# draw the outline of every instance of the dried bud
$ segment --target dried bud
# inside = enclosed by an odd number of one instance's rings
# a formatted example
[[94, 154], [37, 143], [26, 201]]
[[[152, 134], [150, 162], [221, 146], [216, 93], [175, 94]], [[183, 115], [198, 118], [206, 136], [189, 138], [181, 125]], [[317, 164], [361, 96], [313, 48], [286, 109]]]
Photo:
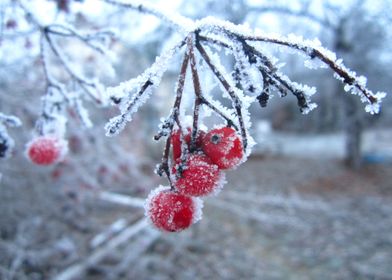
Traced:
[[266, 107], [267, 105], [268, 99], [269, 101], [269, 95], [265, 92], [267, 91], [263, 91], [258, 97], [257, 95], [257, 100], [258, 100], [261, 107]]

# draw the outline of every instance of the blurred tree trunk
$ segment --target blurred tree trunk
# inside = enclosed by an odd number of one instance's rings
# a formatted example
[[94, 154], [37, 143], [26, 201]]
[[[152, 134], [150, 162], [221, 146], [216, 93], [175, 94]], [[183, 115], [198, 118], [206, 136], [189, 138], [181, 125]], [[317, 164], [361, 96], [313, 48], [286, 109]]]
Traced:
[[[357, 169], [361, 166], [361, 151], [362, 141], [363, 125], [361, 104], [356, 100], [355, 96], [347, 93], [345, 94], [341, 94], [341, 84], [337, 88], [337, 92], [342, 99], [343, 113], [343, 127], [345, 134], [345, 162], [350, 168]], [[345, 38], [346, 24], [346, 19], [342, 19], [335, 31], [335, 39], [334, 50], [338, 57], [344, 57], [348, 55], [353, 48], [349, 42]]]
[[345, 142], [345, 150], [346, 154], [345, 157], [345, 161], [348, 166], [352, 168], [357, 169], [361, 166], [361, 150], [362, 142], [363, 124], [360, 112], [361, 112], [357, 100], [353, 99], [356, 97], [346, 94], [343, 97], [344, 116]]

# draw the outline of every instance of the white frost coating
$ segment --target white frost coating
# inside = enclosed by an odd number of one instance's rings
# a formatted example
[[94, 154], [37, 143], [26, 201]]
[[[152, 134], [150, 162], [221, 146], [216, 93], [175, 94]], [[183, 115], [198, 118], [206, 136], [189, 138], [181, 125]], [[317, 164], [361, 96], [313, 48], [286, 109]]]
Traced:
[[[232, 33], [247, 37], [253, 37], [256, 41], [265, 42], [270, 42], [276, 45], [286, 46], [289, 48], [296, 49], [300, 53], [304, 53], [308, 56], [312, 57], [314, 51], [322, 53], [325, 58], [338, 66], [339, 70], [347, 73], [354, 81], [351, 87], [346, 87], [346, 90], [350, 90], [354, 94], [358, 95], [362, 97], [363, 102], [370, 102], [369, 97], [371, 96], [376, 97], [373, 93], [365, 88], [366, 84], [366, 80], [356, 76], [355, 72], [352, 71], [345, 67], [342, 60], [336, 58], [336, 54], [322, 47], [318, 39], [312, 40], [305, 40], [300, 36], [296, 36], [292, 34], [285, 37], [274, 34], [267, 34], [259, 30], [252, 31], [247, 26], [239, 25], [235, 25], [232, 23], [208, 17], [208, 18], [203, 19], [198, 22], [199, 28], [202, 28], [206, 30], [210, 33], [218, 33], [225, 29]], [[374, 104], [368, 104], [365, 110], [371, 113], [379, 110], [378, 101]], [[335, 73], [334, 76], [343, 82], [344, 82], [344, 78]], [[307, 66], [314, 67], [308, 62], [304, 62]], [[308, 107], [311, 108], [309, 109], [315, 108], [315, 103]], [[364, 96], [363, 90], [367, 92], [367, 96]], [[304, 111], [310, 111], [308, 109]]]
[[194, 212], [192, 218], [192, 224], [194, 224], [202, 219], [202, 209], [204, 205], [203, 202], [203, 200], [197, 197], [192, 197], [192, 198], [194, 205]]
[[89, 117], [89, 113], [88, 112], [85, 108], [82, 103], [82, 100], [79, 98], [78, 97], [75, 101], [75, 108], [79, 118], [83, 125], [87, 128], [91, 128], [93, 125]]
[[328, 68], [326, 64], [321, 61], [317, 58], [306, 59], [304, 62], [305, 67], [309, 68], [310, 69]]
[[56, 115], [52, 115], [53, 119], [49, 120], [43, 120], [42, 125], [42, 133], [45, 135], [49, 134], [58, 136], [59, 138], [63, 138], [65, 134], [66, 130], [67, 117], [63, 116], [64, 115], [54, 114]]
[[355, 87], [354, 86], [349, 84], [345, 84], [344, 86], [344, 90], [347, 92], [353, 91], [351, 90]]
[[315, 103], [308, 103], [308, 106], [302, 109], [302, 114], [307, 114], [319, 106]]
[[380, 104], [383, 98], [385, 98], [387, 94], [384, 92], [378, 92], [374, 95], [377, 99], [377, 102], [372, 104], [369, 104], [365, 106], [365, 111], [373, 115], [374, 114], [378, 114], [380, 110]]
[[[206, 51], [213, 62], [214, 66], [216, 67], [223, 77], [229, 84], [235, 95], [238, 97], [241, 109], [242, 117], [247, 136], [248, 142], [245, 153], [247, 155], [251, 154], [251, 150], [255, 143], [254, 139], [250, 136], [249, 131], [252, 125], [250, 117], [249, 107], [256, 99], [256, 97], [252, 96], [245, 95], [243, 91], [234, 86], [234, 83], [230, 75], [227, 75], [225, 69], [221, 63], [218, 54], [210, 54], [208, 48], [206, 48]], [[227, 116], [233, 119], [231, 116], [236, 115], [236, 110], [226, 108], [216, 101], [210, 103], [214, 104], [222, 112]], [[235, 103], [220, 82], [219, 81], [219, 86], [222, 91], [224, 96], [232, 100], [233, 106], [234, 108]], [[239, 128], [239, 123], [238, 118], [234, 118], [234, 122]], [[242, 56], [240, 53], [238, 59], [244, 60], [244, 56]]]
[[254, 65], [249, 63], [249, 59], [246, 55], [241, 44], [237, 43], [235, 43], [233, 49], [233, 55], [236, 61], [236, 67], [239, 71], [240, 72], [235, 74], [238, 74], [241, 82], [241, 84], [246, 93], [251, 94], [251, 90], [253, 87], [253, 92], [261, 92], [262, 90], [260, 87], [260, 83], [255, 83], [252, 79], [253, 75], [250, 71], [254, 68]]
[[306, 97], [310, 97], [314, 95], [316, 93], [316, 89], [315, 87], [311, 87], [307, 85], [301, 84], [294, 82], [290, 82], [293, 87], [297, 90], [301, 91]]
[[1, 123], [3, 124], [10, 127], [18, 127], [22, 125], [22, 123], [20, 119], [15, 116], [11, 115], [6, 115], [0, 112], [0, 125]]
[[213, 192], [209, 195], [214, 196], [215, 196], [219, 194], [222, 190], [225, 184], [227, 183], [226, 176], [225, 172], [221, 171], [219, 175], [219, 177], [213, 189]]
[[[151, 217], [149, 215], [150, 211], [150, 207], [152, 204], [152, 199], [160, 193], [162, 192], [169, 191], [170, 191], [170, 187], [168, 186], [159, 185], [158, 187], [152, 190], [151, 191], [147, 197], [145, 201], [144, 207], [145, 211], [145, 216], [149, 218]], [[149, 221], [151, 222], [150, 218]]]
[[[152, 202], [152, 199], [162, 192], [169, 192], [171, 188], [168, 186], [166, 186], [161, 185], [157, 188], [156, 188], [151, 191], [146, 199], [145, 204], [144, 202], [145, 215], [148, 219], [150, 225], [154, 226], [151, 220], [150, 214]], [[195, 197], [191, 197], [193, 202], [194, 214], [193, 212], [192, 219], [192, 224], [196, 223], [202, 219], [202, 215], [203, 201], [202, 199]]]
[[[147, 12], [147, 13], [155, 16], [163, 21], [164, 21], [175, 27], [179, 32], [186, 34], [190, 32], [195, 29], [193, 21], [189, 19], [171, 11], [163, 6], [158, 9], [155, 5], [151, 4], [146, 1], [127, 1], [117, 0], [116, 3], [123, 5], [127, 5], [142, 12]], [[167, 6], [170, 7], [170, 5]]]
[[[208, 98], [205, 94], [205, 99], [215, 107], [226, 116], [229, 117], [235, 115], [235, 110], [233, 109], [228, 108], [224, 106], [217, 100], [215, 100], [208, 96]], [[203, 109], [208, 110], [210, 110], [212, 113], [213, 111], [209, 107], [205, 106], [203, 106]], [[237, 125], [238, 125], [238, 121], [236, 120], [233, 122]]]
[[[125, 82], [122, 82], [119, 86], [108, 88], [106, 89], [106, 96], [121, 100], [119, 107], [120, 107], [121, 115], [113, 118], [107, 123], [105, 127], [107, 136], [112, 136], [117, 134], [125, 127], [126, 123], [132, 120], [132, 116], [148, 99], [151, 95], [152, 91], [152, 87], [157, 87], [160, 83], [162, 76], [167, 69], [172, 58], [180, 46], [181, 42], [174, 47], [165, 52], [156, 58], [154, 64], [143, 73], [137, 77]], [[150, 83], [144, 91], [145, 92], [140, 92], [146, 87], [146, 83]]]

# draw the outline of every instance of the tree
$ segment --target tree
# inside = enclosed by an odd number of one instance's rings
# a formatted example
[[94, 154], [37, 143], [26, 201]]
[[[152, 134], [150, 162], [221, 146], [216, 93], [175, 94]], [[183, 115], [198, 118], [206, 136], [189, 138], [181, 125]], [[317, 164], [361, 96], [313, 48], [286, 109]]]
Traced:
[[[156, 58], [155, 62], [139, 76], [111, 87], [106, 88], [98, 78], [100, 67], [92, 67], [98, 63], [107, 65], [107, 60], [94, 57], [92, 65], [82, 65], [79, 54], [72, 53], [74, 44], [78, 44], [99, 54], [110, 57], [109, 47], [117, 35], [111, 30], [101, 28], [105, 23], [96, 22], [92, 25], [97, 29], [89, 33], [80, 32], [78, 26], [84, 27], [87, 18], [82, 16], [73, 18], [69, 11], [74, 2], [68, 1], [57, 1], [57, 8], [61, 13], [55, 22], [43, 23], [42, 16], [33, 9], [33, 4], [20, 1], [9, 1], [4, 10], [6, 28], [2, 35], [5, 50], [17, 38], [33, 38], [40, 43], [31, 53], [41, 67], [42, 73], [45, 80], [46, 93], [42, 98], [42, 110], [35, 129], [37, 136], [53, 135], [61, 140], [64, 136], [66, 125], [66, 111], [70, 110], [86, 128], [93, 126], [83, 102], [87, 99], [100, 106], [114, 105], [120, 109], [120, 114], [110, 119], [106, 126], [106, 135], [111, 136], [119, 134], [160, 84], [162, 77], [178, 56], [182, 55], [173, 105], [168, 117], [162, 120], [155, 140], [165, 137], [163, 158], [157, 169], [158, 175], [165, 175], [173, 191], [176, 189], [172, 168], [175, 164], [179, 177], [187, 167], [187, 157], [201, 149], [197, 142], [204, 118], [212, 113], [220, 119], [220, 123], [237, 131], [245, 154], [249, 155], [254, 142], [249, 133], [250, 124], [249, 107], [253, 102], [258, 101], [261, 107], [267, 106], [270, 96], [275, 93], [281, 96], [292, 95], [296, 98], [299, 109], [305, 115], [318, 106], [310, 100], [316, 89], [294, 82], [280, 71], [277, 59], [267, 54], [263, 48], [264, 44], [285, 48], [307, 57], [307, 62], [316, 60], [333, 71], [336, 78], [344, 84], [346, 89], [366, 103], [365, 110], [371, 114], [378, 113], [381, 100], [386, 94], [382, 92], [373, 93], [366, 87], [366, 78], [351, 71], [333, 53], [322, 47], [318, 41], [307, 40], [291, 35], [286, 37], [267, 34], [261, 31], [209, 17], [194, 21], [176, 14], [163, 12], [148, 4], [110, 0], [105, 0], [103, 6], [110, 9], [102, 18], [107, 19], [114, 13], [131, 10], [157, 17], [169, 26], [176, 32], [171, 37], [176, 42]], [[2, 154], [8, 155], [13, 143], [7, 132], [6, 126], [16, 126], [20, 123], [15, 116], [3, 114], [1, 118]], [[180, 130], [181, 148], [181, 162], [177, 164], [170, 162], [171, 139], [175, 128]], [[223, 104], [213, 93], [212, 88], [206, 88], [200, 80], [209, 75], [216, 79], [218, 93], [230, 101]], [[193, 105], [187, 106], [184, 101], [184, 96], [189, 90], [186, 83], [189, 71]], [[222, 61], [226, 54], [235, 62], [232, 69], [227, 70]], [[9, 18], [9, 9], [18, 9], [19, 18]], [[185, 146], [187, 126], [191, 130], [189, 144]], [[22, 52], [9, 60], [14, 61], [22, 58], [26, 54]], [[64, 22], [72, 18], [74, 26]], [[19, 30], [17, 25], [26, 26]], [[40, 79], [40, 74], [36, 74], [36, 79]]]
[[[199, 5], [197, 10], [192, 8], [194, 3], [190, 1], [184, 3], [185, 9], [192, 18], [199, 18], [208, 13], [236, 23], [251, 22], [255, 25], [259, 25], [263, 28], [269, 28], [266, 22], [272, 18], [273, 22], [280, 27], [281, 32], [292, 32], [306, 36], [316, 36], [321, 38], [323, 44], [328, 46], [342, 58], [345, 62], [350, 64], [356, 72], [365, 73], [370, 81], [378, 81], [374, 86], [387, 89], [388, 85], [382, 80], [388, 77], [388, 66], [391, 62], [387, 59], [378, 59], [378, 57], [384, 57], [389, 47], [388, 33], [383, 26], [388, 20], [387, 12], [390, 6], [388, 1], [347, 1], [343, 3], [336, 3], [332, 1], [283, 1], [251, 3], [244, 1], [233, 1], [228, 5], [223, 5], [218, 1], [211, 0]], [[305, 81], [315, 84], [324, 91], [323, 96], [319, 97], [321, 106], [317, 113], [317, 129], [324, 131], [343, 129], [346, 135], [346, 150], [345, 161], [351, 167], [358, 168], [361, 163], [361, 135], [365, 125], [363, 121], [365, 117], [355, 97], [342, 94], [342, 89], [339, 83], [334, 84], [329, 80], [318, 77], [314, 79], [308, 76]], [[288, 70], [292, 76], [305, 77], [301, 67], [296, 68], [297, 64], [303, 61], [296, 62], [295, 66]], [[280, 59], [288, 59], [286, 54], [279, 55]], [[299, 118], [291, 115], [290, 120]], [[319, 73], [323, 77], [330, 74]], [[323, 81], [327, 85], [324, 85], [319, 81]], [[380, 78], [380, 72], [384, 73]]]
[[[44, 6], [37, 5], [35, 1], [8, 1], [2, 6], [1, 85], [4, 90], [0, 94], [0, 132], [1, 156], [12, 157], [11, 148], [16, 144], [16, 152], [23, 150], [20, 146], [31, 139], [23, 131], [35, 125], [33, 139], [48, 135], [68, 139], [71, 157], [50, 169], [52, 178], [60, 177], [65, 170], [76, 176], [64, 176], [63, 180], [68, 188], [61, 197], [58, 209], [52, 215], [61, 215], [63, 220], [82, 231], [90, 230], [88, 224], [83, 218], [83, 206], [75, 207], [82, 197], [92, 193], [102, 198], [126, 205], [141, 206], [143, 201], [101, 191], [98, 185], [122, 191], [132, 183], [131, 194], [138, 194], [136, 188], [159, 184], [143, 175], [143, 161], [137, 154], [142, 146], [129, 138], [144, 132], [143, 118], [136, 111], [149, 105], [156, 109], [157, 98], [153, 95], [167, 72], [176, 73], [177, 80], [172, 108], [167, 117], [162, 119], [156, 139], [165, 138], [163, 159], [156, 170], [159, 175], [166, 175], [169, 186], [168, 191], [178, 190], [178, 178], [185, 180], [185, 172], [190, 169], [200, 174], [206, 165], [217, 174], [217, 164], [209, 164], [213, 156], [198, 162], [188, 162], [202, 149], [206, 154], [205, 141], [198, 142], [201, 132], [218, 123], [221, 129], [231, 132], [228, 142], [247, 155], [251, 152], [253, 140], [249, 132], [250, 124], [249, 106], [253, 103], [266, 107], [272, 94], [283, 96], [290, 95], [296, 99], [300, 111], [305, 114], [317, 107], [310, 99], [316, 89], [294, 82], [285, 75], [276, 59], [265, 52], [264, 46], [282, 47], [285, 52], [289, 50], [306, 57], [307, 64], [317, 61], [333, 70], [338, 79], [365, 102], [367, 111], [374, 113], [378, 112], [383, 93], [373, 94], [366, 86], [364, 79], [352, 72], [331, 52], [322, 47], [317, 41], [310, 41], [294, 36], [276, 36], [213, 18], [194, 20], [159, 10], [151, 5], [133, 1], [125, 2], [107, 0], [98, 2], [103, 7], [100, 17], [96, 18], [88, 13], [89, 7], [79, 1], [43, 1]], [[166, 27], [158, 26], [150, 31], [167, 43], [160, 55], [141, 75], [121, 83], [109, 79], [113, 56], [117, 53], [124, 68], [138, 60], [129, 58], [119, 34], [124, 30], [126, 43], [138, 51], [147, 49], [153, 53], [161, 47], [153, 40], [146, 42], [146, 37], [135, 39], [129, 24], [129, 14], [133, 12], [155, 16], [164, 22]], [[130, 227], [89, 258], [66, 275], [74, 275], [135, 234], [148, 225], [144, 220]], [[11, 174], [37, 186], [33, 198], [49, 194], [38, 189], [49, 176], [41, 176], [33, 183], [20, 174], [48, 171], [29, 170], [27, 162], [20, 162], [19, 170], [10, 170], [5, 163], [2, 170], [5, 178]], [[16, 256], [9, 274], [13, 275], [22, 260], [30, 260], [30, 265], [50, 259], [54, 252]], [[112, 117], [106, 126], [106, 133], [111, 136], [126, 130], [115, 139], [102, 138], [101, 122]], [[212, 133], [208, 132], [211, 147], [226, 133]], [[179, 162], [170, 159], [175, 147], [179, 150]], [[109, 107], [119, 108], [120, 112], [115, 118]], [[7, 236], [8, 227], [0, 229], [2, 236]], [[27, 222], [20, 232], [31, 225], [27, 215]], [[107, 146], [108, 141], [119, 141], [116, 145]], [[219, 161], [221, 153], [211, 149]], [[224, 176], [212, 176], [213, 183]], [[178, 135], [177, 147], [173, 142], [174, 135]], [[24, 129], [8, 129], [22, 124]], [[115, 32], [108, 27], [118, 27], [120, 32]], [[129, 69], [129, 76], [135, 75], [134, 69]], [[30, 93], [24, 95], [21, 103], [21, 91]], [[92, 191], [80, 194], [82, 189]], [[148, 109], [144, 115], [151, 117]], [[31, 208], [35, 203], [26, 203]], [[45, 203], [51, 203], [50, 199], [45, 199]], [[232, 21], [241, 22], [238, 17]], [[238, 15], [233, 8], [233, 16]], [[37, 111], [41, 110], [37, 120]]]

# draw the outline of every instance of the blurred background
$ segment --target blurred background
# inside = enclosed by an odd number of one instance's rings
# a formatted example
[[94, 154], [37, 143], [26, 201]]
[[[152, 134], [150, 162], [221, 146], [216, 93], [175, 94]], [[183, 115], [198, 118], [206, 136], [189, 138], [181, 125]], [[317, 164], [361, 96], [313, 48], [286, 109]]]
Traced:
[[[120, 135], [111, 138], [105, 137], [104, 124], [119, 111], [112, 107], [96, 106], [86, 99], [85, 105], [94, 126], [85, 129], [81, 121], [70, 108], [66, 113], [68, 119], [66, 137], [69, 143], [69, 153], [64, 161], [52, 167], [33, 166], [24, 156], [24, 146], [31, 139], [36, 121], [41, 112], [41, 98], [45, 92], [45, 80], [39, 53], [39, 33], [29, 22], [29, 15], [18, 5], [18, 1], [8, 0], [0, 5], [1, 20], [0, 43], [0, 112], [19, 117], [24, 124], [19, 128], [11, 128], [7, 131], [16, 143], [11, 158], [0, 158], [0, 279], [392, 279], [392, 99], [387, 95], [379, 115], [370, 115], [365, 112], [359, 98], [345, 93], [343, 86], [328, 69], [310, 69], [304, 66], [305, 57], [270, 45], [264, 46], [266, 52], [285, 64], [281, 70], [294, 81], [316, 87], [318, 108], [307, 115], [300, 114], [294, 97], [279, 98], [276, 94], [265, 109], [256, 103], [251, 106], [252, 122], [251, 134], [257, 143], [248, 161], [233, 171], [227, 172], [227, 184], [219, 195], [205, 199], [203, 219], [184, 232], [168, 234], [156, 231], [144, 219], [143, 201], [151, 190], [167, 182], [152, 172], [162, 157], [163, 143], [154, 141], [160, 118], [168, 116], [173, 100], [181, 56], [177, 57], [163, 77], [162, 84]], [[163, 9], [177, 12], [194, 20], [210, 16], [281, 35], [297, 34], [307, 39], [318, 38], [324, 46], [337, 54], [351, 70], [367, 77], [370, 90], [390, 92], [392, 84], [392, 49], [391, 44], [392, 2], [388, 0], [367, 1], [363, 0], [336, 1], [332, 0], [264, 1], [260, 0], [206, 1], [157, 1], [150, 2]], [[139, 75], [154, 62], [155, 57], [179, 38], [175, 31], [154, 17], [112, 6], [97, 0], [38, 0], [29, 2], [30, 11], [44, 24], [57, 21], [75, 25], [80, 32], [105, 28], [118, 29], [118, 37], [109, 42], [114, 57], [103, 58], [71, 39], [62, 39], [61, 46], [73, 63], [79, 65], [87, 76], [99, 78], [105, 86], [113, 86]], [[57, 61], [53, 57], [50, 70], [65, 83], [67, 79]], [[203, 75], [202, 86], [211, 84], [211, 76]], [[225, 66], [234, 62], [226, 56]]]

